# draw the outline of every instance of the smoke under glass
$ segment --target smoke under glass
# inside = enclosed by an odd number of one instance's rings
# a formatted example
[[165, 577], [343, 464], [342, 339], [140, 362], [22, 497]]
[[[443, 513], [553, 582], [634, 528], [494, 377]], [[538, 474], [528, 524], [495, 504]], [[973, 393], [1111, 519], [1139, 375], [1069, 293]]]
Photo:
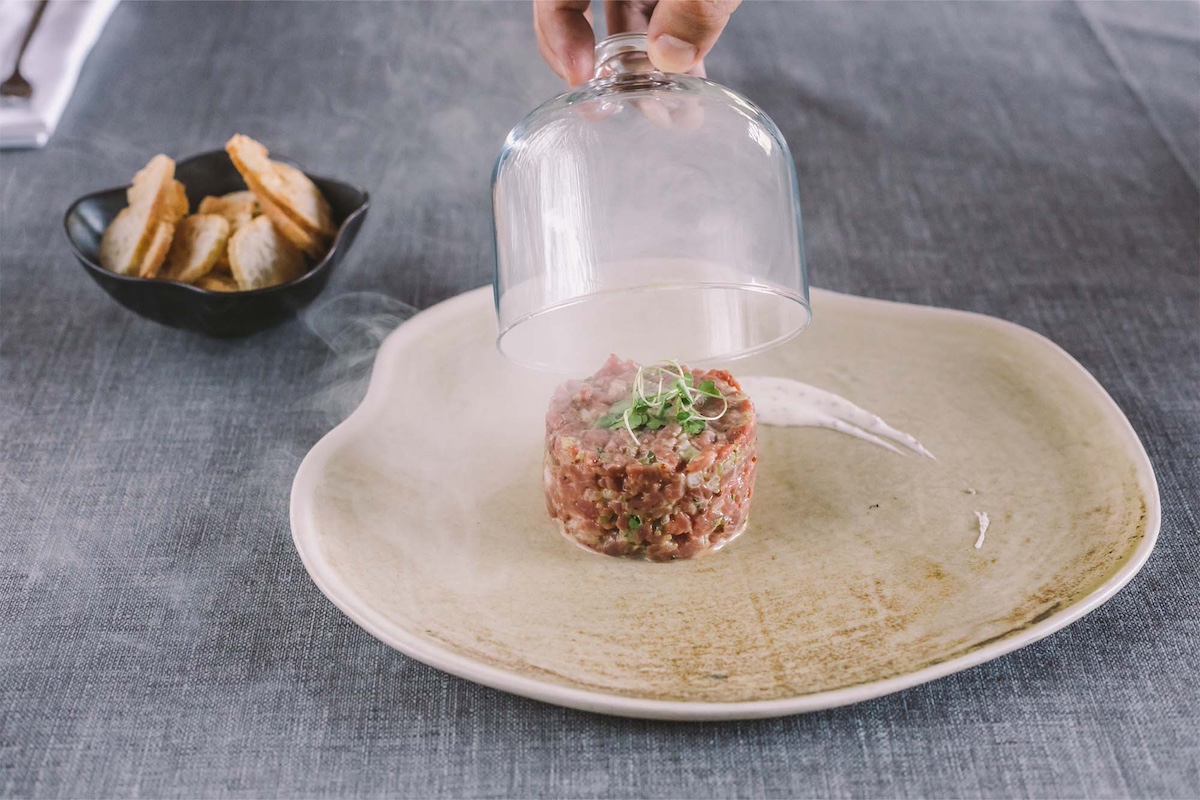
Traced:
[[510, 133], [497, 162], [493, 185], [496, 247], [495, 296], [501, 352], [519, 364], [569, 374], [590, 374], [611, 353], [648, 363], [672, 357], [695, 365], [729, 360], [764, 350], [796, 335], [809, 323], [810, 313], [795, 169], [785, 141], [769, 117], [742, 96], [706, 79], [658, 72], [648, 60], [644, 33], [606, 38], [597, 48], [595, 79], [538, 107]]

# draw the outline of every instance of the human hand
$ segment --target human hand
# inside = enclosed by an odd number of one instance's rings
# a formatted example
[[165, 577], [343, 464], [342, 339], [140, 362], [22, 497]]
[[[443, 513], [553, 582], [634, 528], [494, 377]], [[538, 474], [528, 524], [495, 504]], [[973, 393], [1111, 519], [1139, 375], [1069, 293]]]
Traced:
[[[648, 39], [649, 58], [656, 68], [665, 72], [705, 75], [703, 60], [716, 42], [740, 0], [605, 0], [606, 21], [609, 34], [646, 31]], [[593, 30], [590, 0], [534, 0], [534, 26], [542, 56], [551, 67], [572, 86], [588, 81], [593, 77], [595, 37]]]

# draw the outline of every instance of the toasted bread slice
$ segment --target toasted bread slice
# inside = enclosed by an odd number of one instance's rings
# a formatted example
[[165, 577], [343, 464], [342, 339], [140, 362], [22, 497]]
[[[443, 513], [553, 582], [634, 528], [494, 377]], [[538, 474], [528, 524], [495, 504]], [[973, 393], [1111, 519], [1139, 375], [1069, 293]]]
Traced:
[[223, 216], [216, 214], [196, 214], [185, 218], [179, 225], [168, 255], [163, 277], [185, 283], [194, 283], [212, 270], [226, 246], [230, 231], [230, 224]]
[[126, 194], [129, 206], [121, 211], [105, 231], [102, 237], [99, 255], [101, 265], [113, 272], [125, 275], [140, 275], [148, 251], [158, 231], [158, 222], [169, 220], [177, 195], [174, 187], [174, 161], [162, 154], [156, 156], [136, 174]]
[[231, 227], [231, 234], [244, 224], [252, 220], [256, 204], [252, 194], [247, 192], [251, 199], [244, 200], [228, 200], [218, 197], [210, 196], [204, 197], [198, 208], [198, 214], [217, 214], [223, 216], [229, 223]]
[[301, 171], [291, 166], [270, 160], [267, 148], [250, 138], [236, 133], [226, 144], [226, 150], [249, 188], [262, 200], [267, 200], [289, 216], [298, 226], [314, 237], [331, 238], [336, 232], [329, 205], [313, 182]]
[[283, 162], [273, 162], [277, 174], [282, 181], [284, 194], [277, 203], [297, 219], [300, 225], [315, 235], [330, 238], [336, 234], [337, 228], [333, 222], [331, 208], [319, 189], [306, 174], [297, 168]]
[[[245, 191], [227, 194], [220, 197], [208, 196], [201, 201], [197, 212], [203, 214], [213, 213], [222, 215], [230, 224], [230, 235], [252, 220], [259, 210], [257, 200], [252, 192]], [[226, 249], [223, 248], [214, 267], [214, 271], [230, 275], [230, 266]]]
[[252, 210], [255, 216], [262, 213], [257, 204], [257, 198], [251, 190], [243, 190], [224, 194], [219, 199], [230, 202], [251, 202], [254, 206]]
[[176, 223], [187, 215], [190, 209], [184, 184], [177, 180], [172, 180], [167, 205], [163, 215], [163, 220], [172, 223]]
[[163, 221], [157, 224], [154, 235], [139, 270], [139, 276], [145, 278], [153, 278], [158, 275], [172, 245], [177, 225], [171, 222]]
[[157, 154], [143, 168], [136, 173], [126, 194], [128, 204], [132, 207], [140, 207], [144, 205], [157, 205], [154, 212], [162, 214], [162, 204], [167, 202], [173, 189], [175, 162], [166, 155]]
[[325, 239], [313, 236], [296, 224], [294, 220], [268, 200], [262, 198], [259, 202], [264, 214], [287, 240], [315, 260], [320, 260], [328, 250]]
[[229, 241], [228, 252], [233, 275], [240, 289], [247, 290], [263, 288], [283, 283], [301, 275], [305, 270], [304, 257], [300, 250], [281, 234], [268, 217], [260, 216], [237, 231]]
[[121, 210], [105, 230], [102, 237], [99, 252], [99, 261], [103, 267], [113, 272], [124, 275], [137, 275], [152, 237], [152, 226], [149, 219], [149, 209], [142, 207], [127, 207]]
[[219, 275], [214, 272], [200, 278], [195, 285], [203, 289], [216, 292], [235, 292], [239, 291], [239, 287], [236, 281], [230, 275]]

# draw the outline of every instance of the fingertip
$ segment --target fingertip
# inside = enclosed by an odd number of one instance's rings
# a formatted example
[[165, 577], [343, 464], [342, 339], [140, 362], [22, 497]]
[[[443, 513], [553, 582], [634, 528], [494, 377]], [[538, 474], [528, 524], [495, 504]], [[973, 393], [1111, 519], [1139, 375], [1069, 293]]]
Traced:
[[684, 73], [694, 70], [711, 49], [727, 24], [730, 16], [739, 4], [739, 0], [676, 0], [672, 2], [660, 2], [655, 6], [648, 29], [648, 46], [650, 59], [658, 69], [669, 72]]
[[591, 79], [593, 69], [595, 37], [586, 13], [590, 9], [587, 0], [547, 0], [535, 5], [535, 26], [541, 40], [552, 67], [558, 65], [557, 71], [572, 87]]
[[693, 44], [668, 33], [663, 33], [648, 43], [648, 54], [651, 61], [657, 69], [664, 72], [677, 73], [685, 73], [692, 69], [699, 59], [699, 48]]
[[577, 86], [591, 79], [594, 69], [594, 45], [587, 47], [579, 47], [571, 50], [566, 59], [562, 61], [562, 69], [561, 73], [571, 87]]

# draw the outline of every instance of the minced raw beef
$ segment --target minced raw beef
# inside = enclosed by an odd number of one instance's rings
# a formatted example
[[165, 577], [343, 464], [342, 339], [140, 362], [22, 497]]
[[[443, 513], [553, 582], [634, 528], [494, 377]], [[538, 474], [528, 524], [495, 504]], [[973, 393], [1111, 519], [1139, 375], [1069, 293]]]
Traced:
[[[720, 547], [745, 529], [754, 484], [757, 453], [754, 405], [731, 374], [722, 370], [688, 370], [697, 386], [710, 380], [727, 405], [720, 417], [706, 422], [702, 431], [689, 433], [675, 420], [655, 430], [597, 426], [617, 403], [628, 400], [639, 365], [612, 356], [595, 375], [584, 380], [570, 380], [556, 390], [547, 413], [544, 482], [548, 510], [566, 537], [586, 548], [610, 555], [643, 556], [656, 561], [688, 558]], [[699, 397], [694, 408], [711, 417], [721, 412], [722, 401], [711, 397]]]

